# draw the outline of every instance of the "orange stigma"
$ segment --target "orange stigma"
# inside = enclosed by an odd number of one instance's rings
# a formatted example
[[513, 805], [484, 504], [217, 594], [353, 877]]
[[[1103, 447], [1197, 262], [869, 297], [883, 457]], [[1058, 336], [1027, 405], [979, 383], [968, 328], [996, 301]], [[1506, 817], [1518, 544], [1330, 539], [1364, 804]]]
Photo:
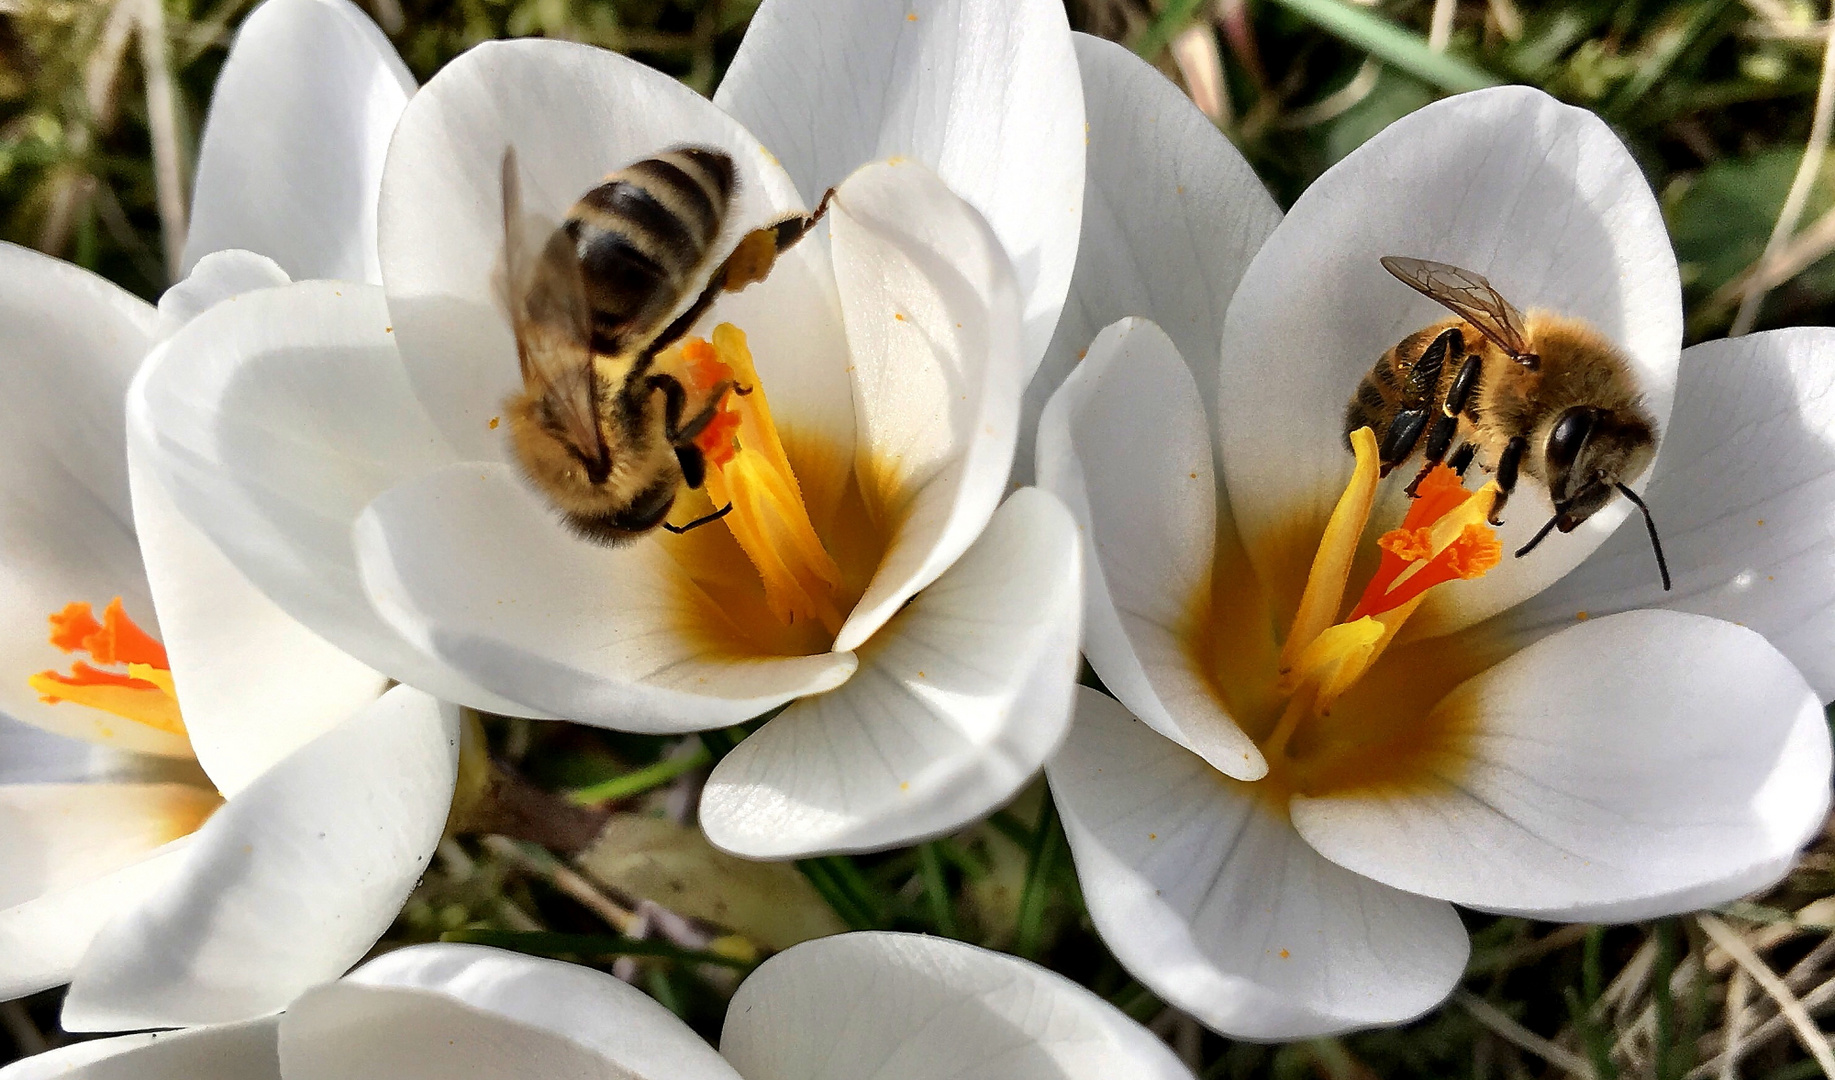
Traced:
[[74, 661], [69, 674], [48, 670], [29, 677], [28, 682], [46, 704], [66, 702], [94, 708], [175, 735], [185, 734], [165, 647], [126, 615], [119, 596], [108, 604], [98, 623], [88, 602], [73, 602], [49, 616], [49, 642], [66, 653], [85, 653], [98, 665], [126, 667], [126, 672], [105, 670], [81, 659]]

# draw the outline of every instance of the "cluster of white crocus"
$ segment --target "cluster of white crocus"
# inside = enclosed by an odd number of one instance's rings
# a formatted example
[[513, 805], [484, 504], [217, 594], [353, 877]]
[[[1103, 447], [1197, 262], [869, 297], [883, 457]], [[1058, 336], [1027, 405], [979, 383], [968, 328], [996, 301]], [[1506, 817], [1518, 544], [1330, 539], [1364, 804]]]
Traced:
[[[46, 1075], [317, 1077], [574, 1074], [674, 1078], [1188, 1075], [1153, 1039], [1085, 991], [1027, 964], [947, 942], [856, 934], [791, 949], [743, 984], [717, 1054], [638, 992], [587, 969], [458, 946], [401, 950], [334, 982], [386, 929], [436, 844], [453, 800], [461, 707], [651, 733], [699, 732], [774, 714], [712, 770], [699, 821], [716, 845], [758, 859], [881, 849], [956, 829], [989, 813], [1046, 763], [1095, 927], [1142, 984], [1223, 1033], [1291, 1038], [1410, 1018], [1445, 997], [1468, 953], [1455, 905], [1555, 919], [1636, 919], [1727, 900], [1777, 879], [1827, 809], [1831, 746], [1819, 701], [1833, 694], [1835, 332], [1793, 331], [1682, 350], [1678, 274], [1653, 197], [1625, 150], [1598, 119], [1525, 89], [1461, 95], [1398, 122], [1317, 181], [1284, 219], [1227, 140], [1156, 72], [1115, 45], [1071, 35], [1058, 0], [765, 0], [713, 102], [624, 57], [562, 41], [493, 42], [460, 56], [418, 91], [383, 37], [347, 0], [269, 0], [247, 20], [219, 83], [200, 163], [187, 279], [154, 309], [65, 264], [0, 247], [0, 359], [1, 708], [0, 925], [0, 997], [70, 981], [67, 1028], [204, 1027], [77, 1046], [0, 1071], [9, 1080]], [[776, 434], [734, 453], [782, 478], [767, 509], [808, 526], [793, 544], [742, 507], [721, 523], [606, 548], [572, 535], [511, 462], [500, 422], [519, 377], [515, 341], [491, 291], [502, 244], [500, 161], [514, 145], [529, 206], [556, 219], [608, 171], [685, 143], [724, 149], [741, 179], [722, 245], [835, 191], [828, 217], [759, 284], [719, 299], [688, 345], [748, 375], [747, 415]], [[1520, 304], [1586, 318], [1626, 350], [1663, 438], [1643, 480], [1677, 586], [1663, 594], [1642, 528], [1621, 501], [1538, 549], [1386, 605], [1380, 642], [1351, 634], [1347, 587], [1395, 570], [1375, 536], [1483, 512], [1456, 484], [1411, 504], [1342, 430], [1345, 401], [1382, 351], [1444, 313], [1382, 272], [1384, 254], [1477, 268]], [[1546, 494], [1526, 480], [1500, 538], [1512, 550], [1546, 517]], [[1079, 645], [1113, 697], [1073, 686]]]
[[0, 1069], [0, 1080], [136, 1078], [142, 1080], [433, 1080], [519, 1080], [591, 1077], [613, 1080], [1041, 1080], [1190, 1080], [1191, 1074], [1156, 1037], [1086, 989], [1030, 963], [953, 941], [900, 934], [854, 933], [805, 943], [769, 959], [745, 980], [731, 1001], [717, 1051], [668, 1010], [617, 978], [582, 967], [474, 946], [426, 944], [383, 955], [342, 979], [306, 993], [278, 1016], [175, 1033], [130, 1035], [73, 1045]]
[[[1055, 326], [1072, 269], [1083, 197], [1084, 127], [1071, 35], [1057, 0], [919, 4], [775, 0], [762, 6], [712, 103], [658, 72], [606, 51], [546, 39], [487, 43], [454, 60], [407, 102], [388, 149], [377, 219], [381, 285], [315, 280], [245, 295], [194, 320], [142, 372], [129, 406], [154, 434], [147, 461], [182, 510], [269, 598], [329, 641], [393, 678], [477, 709], [656, 733], [723, 728], [784, 707], [715, 768], [700, 805], [701, 823], [715, 844], [753, 858], [876, 849], [957, 828], [1008, 800], [1060, 743], [1069, 723], [1082, 600], [1075, 526], [1055, 498], [1033, 489], [1006, 496], [1025, 387]], [[502, 402], [519, 384], [516, 343], [490, 290], [503, 245], [499, 163], [512, 145], [522, 165], [525, 205], [557, 220], [608, 171], [685, 143], [726, 150], [740, 173], [726, 239], [803, 209], [837, 185], [827, 223], [779, 260], [766, 281], [721, 299], [694, 332], [749, 358], [794, 477], [785, 511], [810, 521], [829, 580], [795, 599], [822, 618], [791, 618], [764, 566], [806, 558], [807, 550], [742, 545], [747, 508], [684, 537], [657, 532], [617, 549], [577, 538], [509, 461]]]
[[[1282, 218], [1239, 156], [1157, 73], [1106, 42], [1078, 41], [1092, 134], [1083, 243], [1051, 370], [1070, 369], [1069, 351], [1088, 349], [1045, 408], [1038, 434], [1037, 476], [1071, 506], [1084, 530], [1088, 576], [1085, 652], [1114, 699], [1085, 691], [1070, 740], [1048, 769], [1094, 923], [1125, 966], [1163, 997], [1227, 1034], [1286, 1039], [1405, 1019], [1438, 1003], [1459, 979], [1469, 946], [1453, 904], [1548, 919], [1624, 922], [1727, 901], [1777, 880], [1828, 810], [1831, 742], [1820, 702], [1835, 695], [1835, 487], [1835, 331], [1785, 331], [1682, 350], [1678, 273], [1655, 200], [1627, 151], [1599, 119], [1528, 89], [1499, 89], [1444, 100], [1397, 122], [1323, 175]], [[1625, 349], [1663, 433], [1657, 461], [1640, 486], [1660, 528], [1676, 588], [1664, 593], [1643, 524], [1623, 501], [1477, 579], [1441, 583], [1393, 614], [1389, 648], [1332, 654], [1333, 700], [1309, 706], [1282, 670], [1352, 605], [1308, 582], [1316, 564], [1348, 563], [1353, 591], [1381, 569], [1375, 536], [1410, 515], [1452, 513], [1465, 494], [1407, 505], [1402, 472], [1379, 488], [1346, 448], [1344, 408], [1360, 377], [1390, 345], [1446, 313], [1390, 278], [1378, 260], [1393, 253], [1477, 268], [1518, 304], [1585, 317]], [[1500, 533], [1508, 553], [1549, 516], [1546, 493], [1526, 480]], [[1286, 641], [1304, 603], [1318, 619], [1296, 648]]]
[[[272, 259], [221, 246], [255, 246], [298, 274], [363, 273], [383, 148], [413, 84], [378, 31], [349, 9], [312, 0], [280, 0], [250, 16], [222, 76], [201, 159], [190, 277], [153, 307], [82, 270], [12, 246], [0, 246], [0, 703], [0, 907], [0, 999], [70, 982], [62, 1021], [69, 1030], [106, 1030], [228, 1021], [276, 1011], [307, 987], [342, 974], [386, 931], [432, 854], [452, 803], [459, 736], [457, 709], [366, 668], [281, 612], [179, 515], [146, 464], [147, 431], [123, 413], [135, 372], [197, 313], [241, 291], [288, 278]], [[250, 175], [265, 167], [317, 177], [288, 234], [264, 205], [285, 188]], [[278, 118], [313, 116], [317, 143], [300, 132], [277, 142]], [[337, 84], [349, 88], [343, 103], [315, 92]]]

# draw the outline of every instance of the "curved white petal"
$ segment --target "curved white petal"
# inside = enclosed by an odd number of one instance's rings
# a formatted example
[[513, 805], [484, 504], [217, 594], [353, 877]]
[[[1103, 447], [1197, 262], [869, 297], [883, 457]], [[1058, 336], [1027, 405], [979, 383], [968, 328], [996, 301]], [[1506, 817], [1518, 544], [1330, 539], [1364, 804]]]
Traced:
[[1797, 328], [1705, 343], [1683, 352], [1674, 413], [1645, 496], [1657, 525], [1675, 589], [1664, 593], [1643, 521], [1635, 513], [1575, 571], [1529, 601], [1499, 616], [1492, 627], [1523, 643], [1574, 623], [1581, 611], [1592, 617], [1645, 607], [1668, 607], [1736, 622], [1759, 632], [1803, 673], [1823, 701], [1835, 698], [1835, 329]]
[[178, 509], [146, 463], [152, 436], [144, 427], [144, 412], [130, 419], [129, 462], [135, 521], [188, 736], [199, 763], [222, 794], [231, 798], [253, 778], [381, 694], [388, 682], [291, 618], [262, 593]]
[[[1236, 779], [1257, 780], [1268, 771], [1261, 752], [1226, 711], [1198, 668], [1190, 642], [1209, 603], [1216, 541], [1222, 531], [1234, 534], [1227, 507], [1217, 504], [1208, 421], [1195, 381], [1173, 343], [1151, 321], [1128, 318], [1102, 331], [1046, 408], [1039, 426], [1038, 474], [1042, 485], [1062, 497], [1077, 518], [1085, 552], [1085, 651], [1103, 684], [1148, 725]], [[1151, 436], [1142, 430], [1143, 417], [1153, 417]]]
[[9, 906], [86, 881], [142, 860], [158, 848], [192, 832], [218, 806], [218, 798], [208, 790], [180, 783], [36, 783], [0, 786], [0, 891], [0, 904]]
[[1076, 266], [1062, 315], [1041, 367], [1028, 388], [1016, 477], [1031, 467], [1031, 435], [1046, 401], [1070, 373], [1101, 330], [1122, 317], [1150, 318], [1169, 336], [1195, 376], [1207, 419], [1215, 413], [1219, 353], [1225, 311], [1250, 260], [1280, 219], [1279, 209], [1242, 155], [1166, 76], [1119, 44], [1077, 33], [1075, 40], [1089, 122], [1088, 169]]
[[435, 422], [465, 457], [492, 461], [503, 454], [503, 436], [490, 428], [504, 398], [519, 385], [517, 355], [509, 323], [492, 294], [493, 275], [503, 247], [501, 161], [507, 146], [518, 151], [525, 210], [560, 220], [572, 203], [613, 171], [667, 148], [691, 143], [724, 149], [733, 156], [741, 179], [721, 251], [737, 240], [738, 232], [802, 210], [792, 183], [756, 141], [727, 116], [673, 78], [612, 52], [568, 42], [529, 39], [485, 43], [450, 62], [408, 105], [390, 149], [382, 192], [380, 236], [384, 281], [411, 382]]
[[737, 723], [803, 695], [829, 690], [845, 681], [857, 666], [852, 654], [832, 652], [798, 657], [738, 655], [696, 628], [722, 617], [710, 599], [687, 579], [664, 545], [672, 538], [658, 535], [616, 548], [582, 542], [521, 484], [506, 464], [456, 464], [390, 490], [370, 505], [356, 525], [355, 539], [366, 586], [382, 615], [418, 647], [523, 708], [622, 730], [661, 732], [701, 730]]
[[215, 85], [199, 155], [184, 265], [188, 273], [208, 253], [236, 247], [271, 257], [295, 279], [322, 278], [380, 282], [376, 245], [377, 201], [386, 150], [395, 124], [414, 89], [414, 80], [384, 35], [355, 5], [344, 0], [267, 0], [244, 20]]
[[46, 617], [73, 601], [90, 602], [98, 613], [113, 596], [121, 595], [129, 615], [157, 634], [129, 510], [123, 410], [126, 387], [151, 342], [157, 315], [152, 307], [87, 271], [15, 245], [0, 243], [0, 712], [47, 729], [132, 750], [182, 756], [189, 753], [182, 738], [81, 706], [44, 704], [25, 681], [32, 673], [67, 667], [71, 658], [48, 643]]
[[367, 666], [452, 701], [496, 712], [517, 712], [517, 706], [490, 694], [406, 642], [377, 615], [361, 585], [349, 529], [376, 493], [454, 460], [452, 451], [421, 411], [403, 375], [380, 288], [333, 282], [308, 282], [244, 295], [215, 306], [186, 326], [151, 357], [129, 396], [136, 431], [149, 433], [140, 458], [177, 506], [256, 587], [294, 619]]
[[1025, 367], [1020, 352], [1019, 300], [1011, 263], [984, 219], [920, 164], [892, 160], [862, 168], [842, 185], [831, 211], [835, 266], [850, 349], [858, 431], [856, 471], [868, 502], [892, 537], [874, 577], [837, 636], [836, 649], [851, 651], [871, 636], [914, 594], [938, 578], [979, 535], [1005, 491], [1012, 460]]
[[1130, 717], [1118, 702], [1083, 688], [1071, 737], [1047, 769], [1090, 914], [1103, 940], [1133, 975], [1162, 998], [1226, 1035], [1257, 1039], [1292, 1039], [1405, 1020], [1428, 1010], [1452, 990], [1469, 951], [1464, 928], [1450, 905], [1397, 890], [1336, 866], [1309, 847], [1254, 785], [1231, 780]]
[[[1313, 553], [1286, 550], [1298, 525], [1322, 526], [1352, 469], [1342, 432], [1346, 405], [1375, 360], [1404, 336], [1447, 315], [1446, 310], [1388, 275], [1378, 260], [1389, 255], [1429, 258], [1478, 271], [1520, 309], [1545, 308], [1586, 319], [1624, 349], [1659, 429], [1669, 420], [1682, 328], [1678, 271], [1657, 203], [1631, 154], [1599, 117], [1526, 87], [1504, 87], [1451, 97], [1399, 119], [1322, 176], [1297, 201], [1250, 265], [1226, 315], [1219, 399], [1220, 461], [1239, 525], [1259, 573], [1302, 577]], [[1408, 627], [1413, 636], [1450, 632], [1518, 603], [1560, 578], [1606, 538], [1632, 507], [1619, 499], [1571, 534], [1550, 539], [1530, 558], [1508, 560], [1483, 578], [1434, 592]], [[1506, 551], [1521, 547], [1550, 514], [1546, 493], [1526, 476], [1499, 535]], [[1384, 486], [1372, 532], [1399, 522], [1410, 464]]]
[[530, 1077], [618, 1080], [739, 1080], [739, 1076], [711, 1047], [663, 1006], [612, 976], [575, 965], [473, 946], [438, 944], [406, 948], [378, 957], [342, 981], [309, 992], [291, 1007], [281, 1022], [280, 1051], [287, 1080], [445, 1080], [457, 1076], [486, 1080], [523, 1080]]
[[984, 217], [1012, 259], [1021, 297], [1022, 353], [1027, 376], [1036, 367], [1066, 299], [1083, 205], [1086, 127], [1065, 10], [1056, 0], [921, 0], [915, 3], [834, 3], [829, 0], [769, 0], [757, 12], [713, 101], [743, 123], [780, 160], [806, 199], [812, 201], [867, 162], [902, 155], [924, 163]]
[[265, 255], [241, 249], [212, 251], [198, 260], [184, 279], [166, 290], [159, 298], [157, 337], [164, 340], [198, 315], [218, 303], [243, 293], [290, 284], [291, 279], [278, 263]]
[[0, 785], [27, 783], [55, 783], [88, 779], [107, 770], [108, 752], [93, 744], [44, 731], [40, 728], [0, 716]]
[[0, 1068], [0, 1080], [196, 1080], [281, 1080], [277, 1051], [277, 1018], [263, 1018], [245, 1023], [179, 1031], [142, 1033], [70, 1044]]
[[1038, 489], [1021, 489], [999, 510], [980, 540], [861, 651], [861, 669], [840, 689], [795, 703], [724, 757], [707, 781], [700, 807], [701, 826], [715, 845], [748, 858], [773, 858], [884, 848], [958, 828], [1009, 800], [1059, 745], [1068, 726], [1080, 620], [1080, 552], [1073, 521], [1058, 500]]
[[1586, 622], [1538, 642], [1456, 688], [1435, 708], [1464, 718], [1472, 733], [1461, 760], [1448, 760], [1431, 791], [1293, 798], [1293, 823], [1314, 847], [1339, 864], [1402, 888], [1483, 909], [1565, 919], [1611, 909], [1626, 918], [1673, 913], [1662, 901], [1672, 895], [1694, 904], [1731, 900], [1750, 887], [1755, 870], [1783, 869], [1790, 855], [1820, 827], [1829, 802], [1830, 738], [1820, 702], [1788, 660], [1751, 631], [1710, 618], [1667, 611], [1637, 611]]
[[143, 859], [0, 910], [0, 1000], [7, 1000], [68, 982], [96, 934], [119, 912], [161, 888], [180, 868], [189, 836], [166, 845]]
[[230, 1022], [278, 1011], [309, 986], [337, 977], [364, 954], [391, 923], [428, 862], [449, 812], [457, 768], [459, 711], [409, 687], [398, 687], [254, 780], [197, 833], [181, 867], [160, 890], [125, 911], [98, 934], [73, 979], [62, 1018], [68, 1030], [101, 1030]]
[[734, 996], [721, 1037], [721, 1052], [749, 1080], [853, 1080], [868, 1076], [923, 1080], [1187, 1080], [1192, 1076], [1163, 1042], [1087, 989], [1035, 964], [959, 942], [910, 934], [852, 933], [806, 942], [769, 959], [749, 977]]

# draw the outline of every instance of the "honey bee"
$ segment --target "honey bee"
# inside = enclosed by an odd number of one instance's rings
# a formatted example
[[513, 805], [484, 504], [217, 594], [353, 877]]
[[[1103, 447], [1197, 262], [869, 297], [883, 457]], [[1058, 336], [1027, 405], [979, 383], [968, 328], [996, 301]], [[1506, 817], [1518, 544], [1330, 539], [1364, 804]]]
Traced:
[[731, 505], [679, 528], [666, 522], [680, 487], [700, 488], [707, 465], [694, 440], [715, 417], [726, 393], [748, 394], [752, 388], [723, 383], [695, 396], [669, 371], [659, 369], [657, 355], [684, 335], [721, 294], [764, 279], [777, 255], [802, 238], [826, 212], [832, 188], [812, 214], [792, 216], [748, 233], [711, 274], [692, 304], [676, 318], [668, 318], [710, 260], [736, 189], [737, 175], [731, 156], [714, 148], [685, 146], [643, 159], [613, 173], [577, 200], [560, 226], [522, 210], [519, 172], [513, 147], [502, 156], [504, 256], [496, 284], [515, 331], [523, 387], [504, 402], [512, 450], [530, 482], [547, 496], [574, 530], [584, 538], [611, 545], [627, 542], [661, 525], [677, 534], [721, 518]]
[[1391, 274], [1457, 315], [1414, 332], [1383, 354], [1361, 381], [1346, 410], [1345, 432], [1368, 426], [1377, 434], [1383, 475], [1410, 459], [1425, 434], [1424, 467], [1406, 490], [1411, 497], [1428, 471], [1444, 460], [1462, 476], [1476, 456], [1502, 489], [1490, 515], [1494, 526], [1522, 471], [1546, 484], [1555, 514], [1515, 556], [1523, 557], [1553, 530], [1569, 533], [1620, 494], [1642, 511], [1666, 591], [1670, 588], [1669, 573], [1649, 508], [1629, 486], [1653, 461], [1658, 437], [1654, 418], [1642, 404], [1629, 361], [1617, 346], [1586, 322], [1543, 310], [1521, 313], [1481, 275], [1445, 263], [1391, 256], [1380, 261]]

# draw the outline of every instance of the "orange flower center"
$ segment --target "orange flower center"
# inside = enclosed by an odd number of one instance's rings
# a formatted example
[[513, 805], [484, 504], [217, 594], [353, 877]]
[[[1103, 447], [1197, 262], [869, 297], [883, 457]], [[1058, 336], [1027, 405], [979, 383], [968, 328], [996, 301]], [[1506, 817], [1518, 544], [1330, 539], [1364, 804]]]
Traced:
[[831, 637], [841, 628], [844, 614], [836, 600], [844, 576], [814, 527], [801, 488], [784, 449], [743, 332], [729, 323], [714, 328], [711, 340], [690, 339], [660, 354], [658, 364], [675, 369], [692, 395], [704, 395], [726, 381], [732, 388], [722, 398], [717, 415], [694, 440], [708, 463], [707, 492], [715, 507], [731, 506], [722, 521], [761, 577], [768, 607], [780, 623], [818, 622]]
[[28, 677], [28, 682], [46, 704], [70, 703], [90, 707], [175, 735], [185, 734], [167, 654], [162, 644], [126, 615], [119, 596], [107, 604], [101, 621], [97, 621], [88, 602], [73, 602], [50, 616], [50, 643], [69, 654], [86, 653], [101, 668], [78, 658], [68, 674], [47, 670]]

